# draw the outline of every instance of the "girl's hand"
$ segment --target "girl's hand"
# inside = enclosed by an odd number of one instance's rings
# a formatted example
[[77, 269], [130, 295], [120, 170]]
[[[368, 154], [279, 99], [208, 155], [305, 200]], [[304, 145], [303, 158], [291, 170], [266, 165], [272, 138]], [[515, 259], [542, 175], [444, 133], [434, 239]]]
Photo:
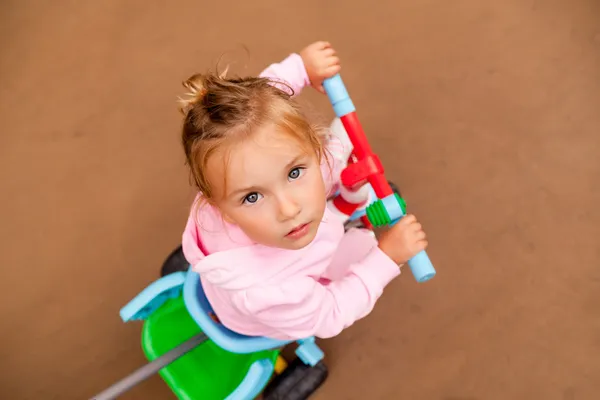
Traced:
[[331, 46], [329, 42], [324, 41], [320, 41], [311, 44], [302, 50], [300, 53], [312, 87], [322, 93], [326, 93], [322, 85], [322, 81], [337, 74], [341, 68], [339, 59], [336, 55], [335, 51]]
[[391, 258], [395, 262], [400, 265], [405, 263], [427, 247], [427, 243], [426, 236], [421, 225], [417, 220], [415, 216], [410, 214], [405, 216], [387, 231], [380, 236], [379, 243], [379, 248]]

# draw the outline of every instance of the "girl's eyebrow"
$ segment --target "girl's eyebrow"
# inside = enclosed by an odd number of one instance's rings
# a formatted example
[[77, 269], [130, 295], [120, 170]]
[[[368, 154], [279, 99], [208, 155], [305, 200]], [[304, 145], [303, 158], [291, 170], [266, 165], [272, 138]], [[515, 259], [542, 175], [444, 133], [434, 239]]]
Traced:
[[258, 190], [258, 188], [254, 186], [250, 186], [252, 187], [247, 187], [239, 189], [234, 191], [229, 194], [229, 197], [239, 194], [256, 191]]
[[306, 156], [303, 154], [299, 154], [286, 164], [286, 170], [288, 170], [292, 168], [295, 165], [302, 159]]
[[[238, 189], [230, 193], [228, 197], [233, 196], [244, 193], [248, 193], [253, 191], [257, 191], [259, 188], [255, 186], [248, 186], [250, 187], [246, 187]], [[304, 154], [300, 154], [296, 156], [286, 164], [285, 169], [288, 170], [290, 169], [306, 156]]]

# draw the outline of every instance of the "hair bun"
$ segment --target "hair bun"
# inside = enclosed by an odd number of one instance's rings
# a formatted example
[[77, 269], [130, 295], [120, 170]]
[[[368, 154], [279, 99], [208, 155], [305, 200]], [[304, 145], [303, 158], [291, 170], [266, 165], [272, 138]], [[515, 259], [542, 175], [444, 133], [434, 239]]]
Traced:
[[195, 74], [181, 84], [189, 91], [184, 94], [185, 98], [179, 97], [178, 101], [179, 105], [179, 109], [185, 116], [193, 106], [201, 102], [204, 98], [207, 92], [205, 81], [205, 77], [201, 74]]

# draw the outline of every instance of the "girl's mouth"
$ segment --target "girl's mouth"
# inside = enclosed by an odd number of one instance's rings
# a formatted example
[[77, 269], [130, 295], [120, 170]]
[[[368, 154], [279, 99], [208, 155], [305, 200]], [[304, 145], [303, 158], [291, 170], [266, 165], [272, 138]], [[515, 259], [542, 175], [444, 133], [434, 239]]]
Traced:
[[293, 239], [298, 239], [304, 236], [308, 233], [309, 229], [309, 223], [305, 223], [296, 227], [287, 234], [286, 237]]

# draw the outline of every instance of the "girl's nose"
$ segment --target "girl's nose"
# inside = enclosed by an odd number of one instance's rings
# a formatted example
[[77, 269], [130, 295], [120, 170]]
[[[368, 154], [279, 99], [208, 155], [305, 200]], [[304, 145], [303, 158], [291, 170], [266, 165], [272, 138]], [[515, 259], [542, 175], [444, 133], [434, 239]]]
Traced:
[[279, 199], [279, 208], [281, 220], [286, 221], [284, 220], [289, 220], [295, 218], [299, 214], [301, 210], [300, 206], [296, 200], [290, 196], [281, 196]]

